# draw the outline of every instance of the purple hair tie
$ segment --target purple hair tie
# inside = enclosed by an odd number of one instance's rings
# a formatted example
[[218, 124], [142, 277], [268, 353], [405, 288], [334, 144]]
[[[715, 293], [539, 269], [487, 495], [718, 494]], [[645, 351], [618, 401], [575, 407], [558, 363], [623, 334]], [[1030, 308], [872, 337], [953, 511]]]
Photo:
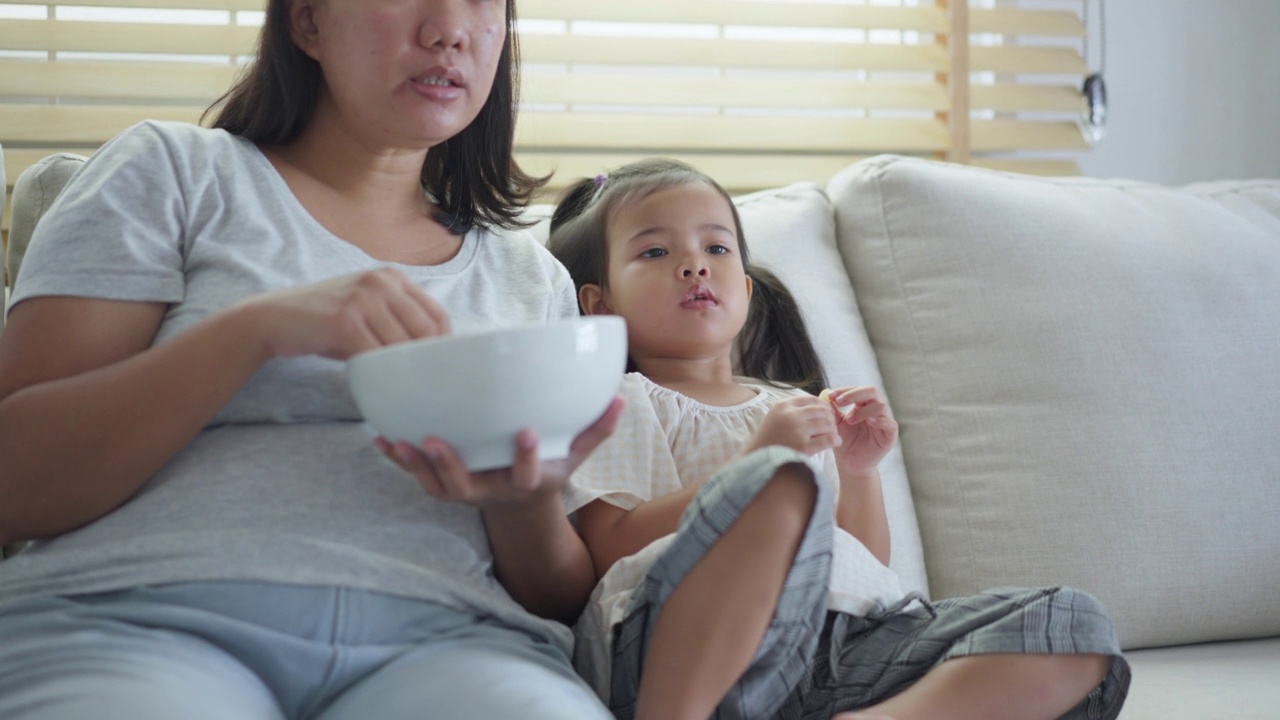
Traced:
[[595, 176], [594, 181], [596, 188], [601, 188], [607, 179], [607, 175], [603, 174], [599, 174]]

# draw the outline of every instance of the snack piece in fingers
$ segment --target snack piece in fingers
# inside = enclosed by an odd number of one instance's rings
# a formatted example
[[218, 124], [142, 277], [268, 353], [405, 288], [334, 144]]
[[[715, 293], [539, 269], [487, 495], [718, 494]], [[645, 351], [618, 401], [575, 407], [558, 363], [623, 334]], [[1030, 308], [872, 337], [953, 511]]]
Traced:
[[829, 387], [820, 392], [818, 398], [830, 404], [836, 412], [839, 420], [843, 421], [849, 412], [854, 409], [855, 405], [850, 405], [842, 407], [837, 405], [833, 397], [833, 390]]

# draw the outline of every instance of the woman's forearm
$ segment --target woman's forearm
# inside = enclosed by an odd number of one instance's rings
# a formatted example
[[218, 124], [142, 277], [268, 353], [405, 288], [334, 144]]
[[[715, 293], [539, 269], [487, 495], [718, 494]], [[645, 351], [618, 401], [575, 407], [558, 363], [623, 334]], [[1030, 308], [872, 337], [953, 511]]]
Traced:
[[490, 542], [497, 577], [514, 599], [532, 613], [572, 625], [585, 605], [597, 579], [586, 546], [570, 523], [559, 495], [549, 495], [531, 506], [495, 506], [483, 509], [482, 514]]
[[165, 343], [95, 369], [25, 386], [0, 399], [0, 466], [5, 467], [0, 483], [0, 539], [6, 542], [53, 536], [96, 520], [124, 502], [198, 433], [268, 358], [262, 344], [254, 341], [252, 310], [233, 309], [204, 321]]

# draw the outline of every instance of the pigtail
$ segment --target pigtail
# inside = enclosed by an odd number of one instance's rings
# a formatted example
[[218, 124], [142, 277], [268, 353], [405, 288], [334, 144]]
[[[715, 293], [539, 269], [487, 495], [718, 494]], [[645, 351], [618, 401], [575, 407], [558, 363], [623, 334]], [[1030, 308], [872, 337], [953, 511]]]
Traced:
[[792, 385], [817, 396], [827, 385], [824, 369], [809, 335], [795, 298], [775, 274], [758, 266], [748, 264], [747, 273], [754, 286], [746, 322], [737, 339], [740, 371], [745, 376]]
[[[575, 284], [575, 291], [580, 291], [584, 284], [604, 285], [607, 260], [607, 254], [603, 242], [603, 230], [594, 214], [587, 212], [596, 198], [599, 186], [592, 178], [585, 178], [566, 189], [558, 202], [551, 218], [547, 248], [552, 254], [569, 272]], [[579, 313], [586, 315], [579, 300]]]
[[597, 186], [594, 180], [590, 178], [583, 178], [567, 188], [558, 201], [552, 216], [549, 230], [552, 240], [564, 224], [582, 215], [592, 202], [596, 194]]

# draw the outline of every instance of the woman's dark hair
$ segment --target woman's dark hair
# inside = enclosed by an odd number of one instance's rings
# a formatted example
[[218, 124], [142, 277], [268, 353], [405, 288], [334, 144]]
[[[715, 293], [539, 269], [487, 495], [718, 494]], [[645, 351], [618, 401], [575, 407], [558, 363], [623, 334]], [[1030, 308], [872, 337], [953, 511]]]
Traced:
[[[552, 215], [548, 249], [567, 267], [579, 292], [586, 283], [608, 288], [607, 224], [618, 209], [663, 188], [692, 184], [709, 185], [722, 195], [731, 209], [740, 253], [747, 276], [753, 281], [753, 292], [746, 321], [736, 340], [737, 369], [742, 375], [801, 388], [816, 395], [826, 386], [825, 373], [793, 295], [775, 274], [751, 263], [738, 209], [727, 191], [711, 177], [684, 163], [663, 157], [633, 162], [602, 176], [580, 180], [565, 191]], [[628, 370], [636, 369], [630, 361]]]
[[[421, 175], [423, 188], [440, 208], [442, 221], [454, 234], [463, 234], [473, 227], [521, 227], [520, 212], [547, 179], [528, 175], [516, 163], [513, 152], [518, 93], [519, 58], [515, 0], [506, 0], [507, 33], [490, 93], [477, 118], [457, 135], [430, 150]], [[242, 73], [230, 90], [208, 107], [201, 120], [213, 113], [212, 126], [263, 144], [284, 145], [296, 139], [314, 115], [323, 81], [320, 66], [297, 46], [292, 37], [287, 0], [268, 0], [265, 20], [259, 38], [256, 60]]]

